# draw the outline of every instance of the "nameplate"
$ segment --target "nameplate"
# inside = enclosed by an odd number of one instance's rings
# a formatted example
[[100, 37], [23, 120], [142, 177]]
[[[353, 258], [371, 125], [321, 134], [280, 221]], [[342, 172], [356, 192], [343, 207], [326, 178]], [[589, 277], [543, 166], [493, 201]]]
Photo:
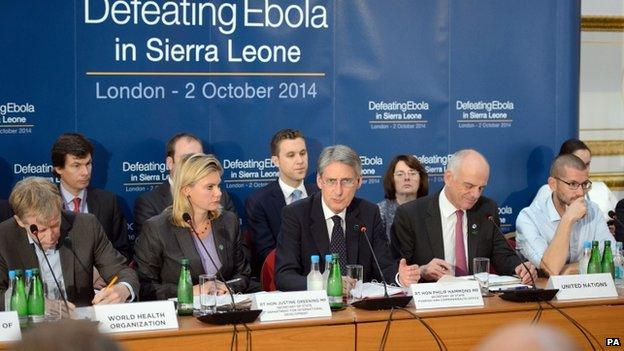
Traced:
[[605, 298], [613, 298], [618, 296], [611, 274], [607, 273], [602, 273], [598, 274], [572, 275], [559, 275], [550, 277], [547, 284], [547, 288], [553, 289], [560, 289], [555, 298], [559, 301], [582, 299]]
[[252, 309], [262, 309], [263, 311], [259, 317], [262, 322], [269, 321], [288, 320], [305, 318], [326, 317], [331, 317], [331, 312], [326, 291], [322, 290], [316, 291], [303, 291], [289, 292], [267, 293], [256, 293], [252, 301]]
[[19, 321], [17, 313], [18, 312], [12, 311], [8, 312], [0, 312], [0, 341], [4, 342], [13, 341], [17, 341], [21, 340], [21, 333]]
[[484, 304], [479, 285], [477, 281], [458, 281], [460, 282], [436, 283], [426, 283], [412, 284], [411, 288], [416, 308], [417, 309], [460, 307], [483, 306]]
[[152, 302], [147, 302], [105, 305], [94, 305], [95, 319], [100, 322], [99, 327], [100, 331], [108, 333], [170, 329], [178, 329], [178, 325], [177, 314], [172, 301], [156, 301]]

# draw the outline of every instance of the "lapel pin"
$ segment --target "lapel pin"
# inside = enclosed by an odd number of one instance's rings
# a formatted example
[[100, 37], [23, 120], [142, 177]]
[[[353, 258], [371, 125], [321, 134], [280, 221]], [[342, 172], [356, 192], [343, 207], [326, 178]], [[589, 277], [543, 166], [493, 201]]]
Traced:
[[218, 248], [219, 246], [219, 250], [223, 251], [224, 248], [222, 244], [219, 244]]
[[476, 235], [478, 233], [477, 228], [478, 230], [477, 224], [472, 224], [471, 229], [471, 233], [472, 235]]

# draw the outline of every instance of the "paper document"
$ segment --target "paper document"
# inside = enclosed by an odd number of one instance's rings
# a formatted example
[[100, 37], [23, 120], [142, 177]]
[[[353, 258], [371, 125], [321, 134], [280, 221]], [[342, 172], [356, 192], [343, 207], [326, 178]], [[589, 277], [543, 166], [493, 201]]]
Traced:
[[[384, 297], [384, 288], [382, 283], [365, 283], [361, 285], [361, 298], [367, 298]], [[387, 285], [388, 295], [392, 296], [393, 295], [403, 294], [407, 294], [408, 290], [397, 286]]]

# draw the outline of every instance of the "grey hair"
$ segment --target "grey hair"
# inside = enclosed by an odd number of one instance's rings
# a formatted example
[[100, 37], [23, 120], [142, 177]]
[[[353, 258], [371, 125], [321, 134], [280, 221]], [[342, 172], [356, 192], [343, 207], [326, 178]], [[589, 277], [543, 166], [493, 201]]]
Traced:
[[578, 157], [572, 154], [564, 154], [555, 158], [555, 159], [551, 165], [550, 172], [550, 177], [559, 177], [563, 171], [564, 167], [569, 167], [577, 170], [582, 171], [586, 170], [587, 168], [586, 164]]
[[347, 146], [343, 145], [332, 145], [324, 148], [319, 157], [317, 165], [317, 171], [319, 175], [322, 175], [325, 169], [330, 163], [339, 162], [352, 167], [357, 177], [361, 177], [362, 170], [361, 161], [359, 155], [354, 150]]
[[462, 149], [454, 153], [448, 162], [447, 168], [451, 173], [456, 174], [466, 157], [472, 154], [476, 154], [482, 158], [489, 168], [489, 164], [486, 158], [482, 154], [477, 151], [473, 149]]

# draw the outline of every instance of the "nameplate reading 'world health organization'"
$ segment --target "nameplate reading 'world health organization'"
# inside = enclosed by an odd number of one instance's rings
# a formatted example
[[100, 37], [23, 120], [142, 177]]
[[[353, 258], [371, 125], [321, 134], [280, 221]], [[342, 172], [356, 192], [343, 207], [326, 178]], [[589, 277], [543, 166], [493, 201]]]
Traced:
[[0, 312], [0, 341], [4, 342], [11, 341], [17, 341], [21, 339], [21, 333], [19, 321], [18, 317], [17, 312], [13, 311], [7, 312]]
[[483, 306], [484, 304], [479, 285], [477, 281], [462, 281], [460, 282], [438, 283], [428, 283], [412, 284], [411, 288], [416, 308], [417, 309], [460, 307]]
[[99, 305], [94, 306], [96, 320], [100, 322], [99, 327], [100, 331], [108, 333], [170, 329], [178, 329], [178, 325], [177, 316], [173, 301], [155, 301], [153, 302], [147, 302], [123, 304]]
[[269, 321], [288, 320], [305, 318], [326, 317], [331, 317], [331, 312], [326, 291], [322, 290], [316, 291], [302, 291], [274, 293], [261, 293], [255, 294], [252, 304], [252, 309], [262, 309], [263, 311], [259, 317], [262, 322]]
[[599, 274], [571, 275], [565, 275], [551, 276], [547, 284], [547, 289], [560, 289], [555, 298], [560, 301], [582, 299], [605, 298], [614, 298], [618, 296], [613, 279], [609, 273], [601, 273]]

